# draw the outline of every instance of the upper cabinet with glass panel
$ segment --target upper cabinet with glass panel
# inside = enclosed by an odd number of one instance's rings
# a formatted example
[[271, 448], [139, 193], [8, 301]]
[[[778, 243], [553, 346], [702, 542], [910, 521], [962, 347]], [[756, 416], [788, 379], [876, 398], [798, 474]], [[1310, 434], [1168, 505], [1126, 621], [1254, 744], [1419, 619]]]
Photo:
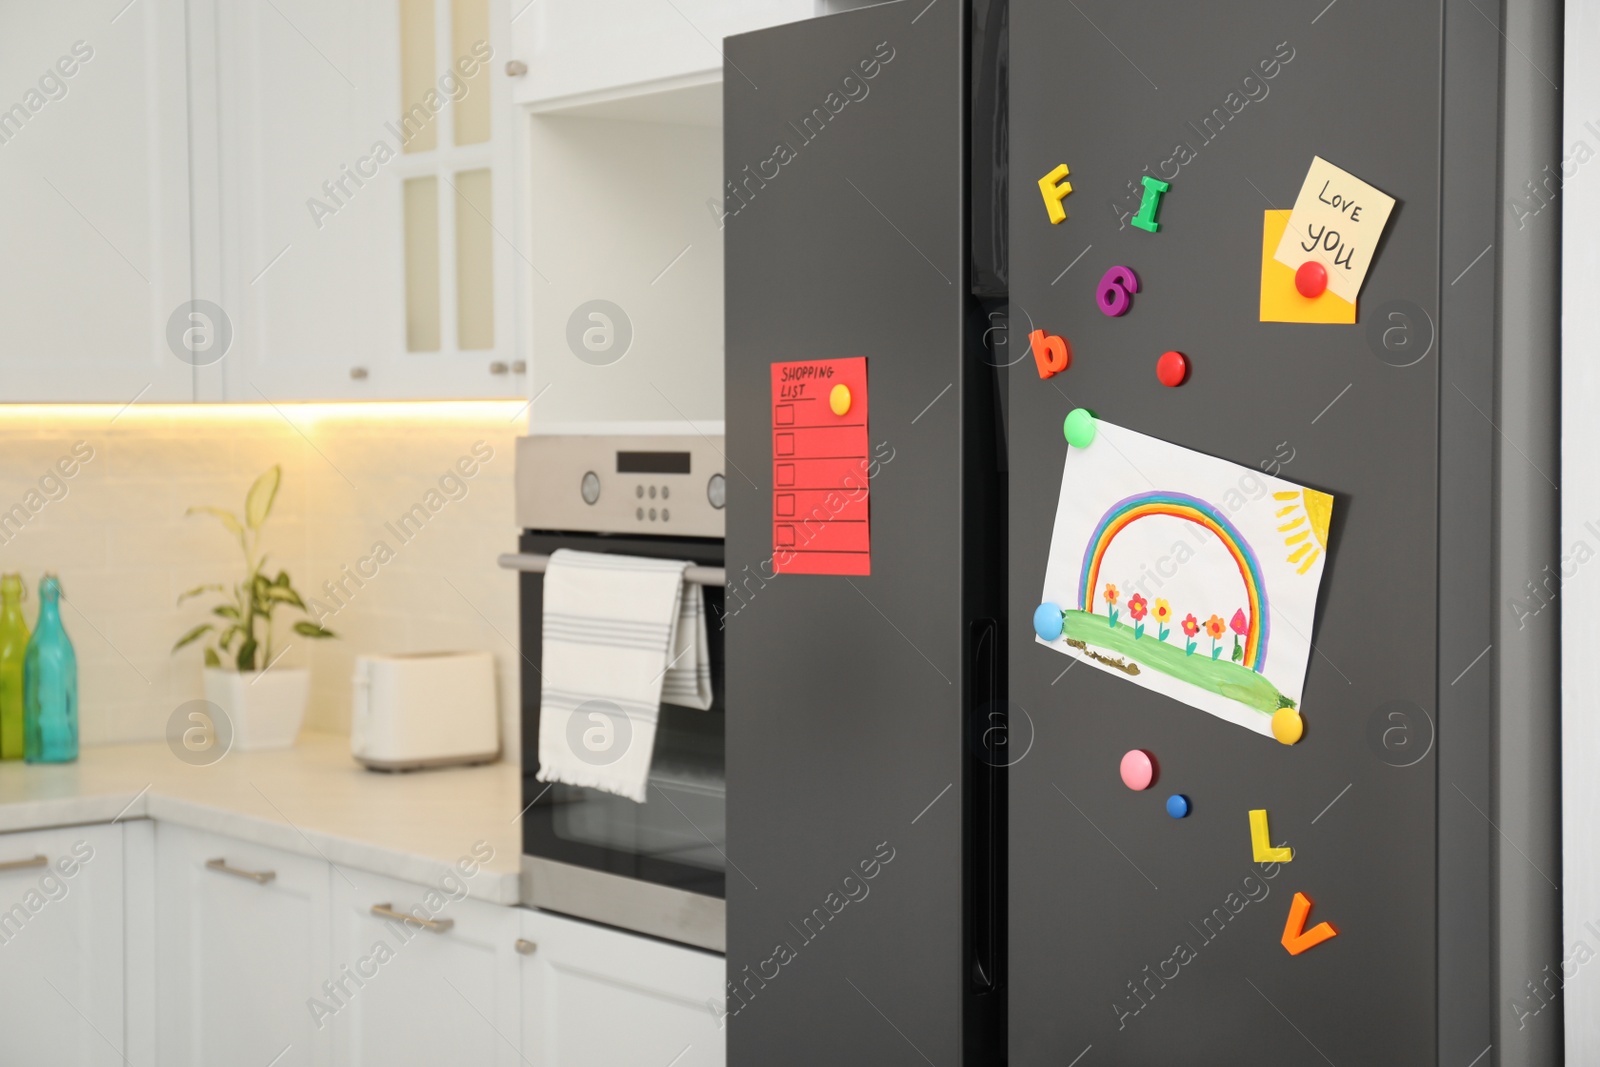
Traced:
[[526, 255], [514, 245], [509, 84], [503, 72], [510, 19], [501, 0], [409, 0], [332, 4], [319, 0], [230, 0], [214, 8], [221, 51], [214, 73], [223, 107], [217, 112], [220, 305], [233, 317], [236, 349], [202, 387], [202, 398], [242, 400], [435, 398], [519, 395], [526, 381], [518, 349], [513, 285]]
[[571, 420], [699, 421], [721, 418], [721, 235], [714, 206], [720, 198], [721, 37], [821, 13], [854, 0], [126, 0], [86, 0], [71, 4], [10, 4], [0, 43], [0, 69], [18, 74], [0, 105], [0, 191], [11, 208], [0, 263], [0, 310], [8, 343], [0, 401], [251, 401], [548, 396], [540, 405]]
[[0, 311], [8, 340], [0, 402], [455, 398], [520, 395], [524, 387], [513, 294], [520, 263], [512, 205], [508, 0], [86, 0], [70, 4], [7, 3], [0, 39], [0, 67], [21, 90], [0, 101], [0, 190], [10, 208], [0, 258]]

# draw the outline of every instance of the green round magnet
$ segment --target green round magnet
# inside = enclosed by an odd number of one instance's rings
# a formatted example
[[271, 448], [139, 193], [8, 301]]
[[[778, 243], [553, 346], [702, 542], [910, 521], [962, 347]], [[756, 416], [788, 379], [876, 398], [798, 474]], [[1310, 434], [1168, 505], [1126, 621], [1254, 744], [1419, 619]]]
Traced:
[[1067, 415], [1063, 425], [1064, 435], [1069, 445], [1075, 448], [1087, 448], [1096, 436], [1096, 421], [1091, 412], [1083, 408], [1075, 408]]

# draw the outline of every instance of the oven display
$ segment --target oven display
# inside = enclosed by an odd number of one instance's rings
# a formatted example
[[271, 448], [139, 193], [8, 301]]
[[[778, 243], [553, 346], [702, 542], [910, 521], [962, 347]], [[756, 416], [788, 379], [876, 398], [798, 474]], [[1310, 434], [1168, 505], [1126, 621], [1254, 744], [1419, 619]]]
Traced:
[[617, 473], [652, 474], [691, 474], [691, 454], [687, 452], [656, 452], [620, 451], [617, 454]]

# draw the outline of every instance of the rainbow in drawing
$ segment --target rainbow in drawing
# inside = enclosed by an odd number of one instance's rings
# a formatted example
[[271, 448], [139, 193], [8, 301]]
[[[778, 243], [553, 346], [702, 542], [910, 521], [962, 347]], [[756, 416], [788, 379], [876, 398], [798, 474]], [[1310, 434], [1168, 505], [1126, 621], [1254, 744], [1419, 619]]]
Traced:
[[1260, 566], [1251, 547], [1234, 525], [1214, 506], [1193, 496], [1167, 491], [1157, 491], [1132, 496], [1118, 502], [1102, 517], [1089, 540], [1083, 559], [1078, 599], [1084, 611], [1094, 613], [1094, 591], [1099, 588], [1099, 572], [1106, 550], [1120, 532], [1139, 519], [1154, 515], [1174, 517], [1199, 524], [1217, 536], [1232, 556], [1244, 581], [1248, 597], [1249, 621], [1242, 661], [1259, 673], [1265, 664], [1270, 626], [1267, 596]]

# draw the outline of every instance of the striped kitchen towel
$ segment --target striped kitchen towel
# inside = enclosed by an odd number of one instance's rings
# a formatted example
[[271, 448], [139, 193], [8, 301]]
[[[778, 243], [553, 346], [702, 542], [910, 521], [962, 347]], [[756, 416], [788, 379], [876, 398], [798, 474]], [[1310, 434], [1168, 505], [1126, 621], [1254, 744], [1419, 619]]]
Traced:
[[711, 706], [710, 669], [702, 589], [684, 582], [685, 562], [561, 549], [552, 554], [543, 582], [543, 617], [538, 780], [601, 789], [644, 803], [661, 701], [704, 710]]

